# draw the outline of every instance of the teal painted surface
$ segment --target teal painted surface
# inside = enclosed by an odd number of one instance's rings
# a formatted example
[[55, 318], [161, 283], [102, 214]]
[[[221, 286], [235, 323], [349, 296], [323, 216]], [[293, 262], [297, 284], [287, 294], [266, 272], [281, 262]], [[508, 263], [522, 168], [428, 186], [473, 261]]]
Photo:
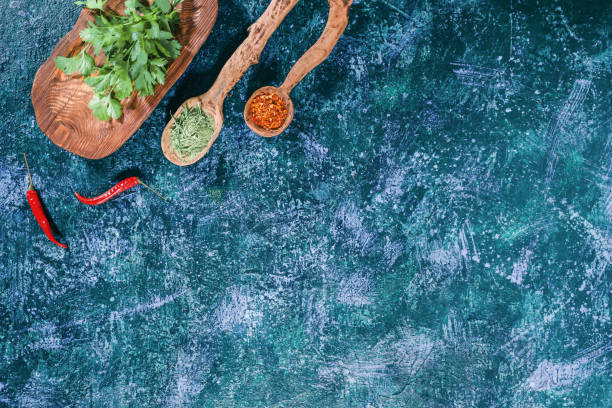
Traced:
[[[194, 166], [178, 169], [163, 158], [158, 140], [168, 116], [185, 98], [208, 90], [221, 66], [245, 36], [245, 30], [265, 8], [266, 1], [221, 1], [218, 23], [194, 63], [133, 138], [115, 154], [98, 162], [82, 159], [57, 148], [38, 130], [28, 96], [33, 76], [54, 45], [72, 26], [80, 10], [66, 0], [5, 0], [0, 9], [0, 227], [0, 406], [18, 407], [612, 407], [610, 304], [612, 233], [612, 146], [611, 142], [612, 6], [609, 1], [355, 1], [350, 23], [332, 56], [293, 91], [297, 117], [285, 134], [271, 141], [257, 137], [244, 126], [241, 111], [250, 93], [262, 85], [279, 85], [295, 60], [317, 39], [328, 12], [324, 0], [302, 1], [273, 36], [258, 64], [239, 82], [225, 105], [225, 129], [209, 154]], [[21, 152], [27, 151], [38, 191], [70, 251], [63, 251], [46, 241], [30, 213], [24, 194], [28, 184]], [[168, 204], [140, 187], [98, 208], [83, 207], [71, 193], [97, 194], [125, 176], [137, 174], [172, 199]]]

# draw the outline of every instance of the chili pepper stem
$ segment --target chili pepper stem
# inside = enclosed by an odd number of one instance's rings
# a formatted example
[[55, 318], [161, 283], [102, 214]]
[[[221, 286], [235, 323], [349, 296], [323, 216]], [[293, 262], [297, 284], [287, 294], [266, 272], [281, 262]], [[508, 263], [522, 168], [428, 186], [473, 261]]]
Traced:
[[167, 199], [158, 192], [146, 184], [139, 178], [138, 180], [140, 184], [141, 184], [150, 190], [158, 196], [164, 200], [167, 201]]
[[34, 190], [34, 188], [30, 171], [26, 155], [27, 154], [23, 153], [29, 178], [30, 184], [28, 190]]

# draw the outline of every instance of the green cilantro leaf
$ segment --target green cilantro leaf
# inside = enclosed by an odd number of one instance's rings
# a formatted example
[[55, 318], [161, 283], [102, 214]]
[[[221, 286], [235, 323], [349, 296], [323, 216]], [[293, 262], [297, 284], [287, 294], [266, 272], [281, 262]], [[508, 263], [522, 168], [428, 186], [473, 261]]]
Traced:
[[94, 47], [94, 52], [96, 55], [100, 53], [102, 49], [105, 44], [105, 37], [103, 33], [94, 23], [90, 22], [88, 27], [80, 32], [80, 36], [83, 41], [90, 44]]
[[126, 0], [125, 5], [126, 14], [130, 14], [138, 10], [138, 6], [139, 8], [141, 5], [141, 3], [137, 0]]
[[79, 62], [79, 57], [67, 57], [59, 56], [54, 59], [55, 66], [67, 75], [71, 75], [77, 71]]
[[143, 70], [139, 75], [135, 81], [134, 86], [138, 91], [141, 95], [145, 97], [154, 94], [154, 83], [152, 75], [147, 71]]
[[92, 111], [97, 118], [102, 121], [107, 121], [111, 119], [119, 119], [122, 115], [122, 106], [120, 102], [109, 94], [107, 95], [103, 95], [95, 94], [91, 101], [89, 102], [88, 106]]
[[108, 0], [87, 0], [85, 1], [78, 1], [74, 3], [77, 5], [82, 5], [86, 8], [94, 10], [98, 10], [102, 11], [107, 1]]
[[150, 37], [155, 39], [159, 38], [160, 32], [159, 24], [157, 22], [153, 21], [151, 23], [151, 28], [146, 32], [148, 33]]
[[109, 95], [105, 98], [107, 98], [107, 107], [109, 115], [114, 119], [119, 119], [122, 115], [122, 106], [119, 100], [113, 98]]
[[101, 121], [106, 121], [110, 120], [110, 115], [108, 114], [108, 110], [103, 100], [104, 97], [97, 94], [96, 93], [90, 102], [89, 102], [88, 106], [92, 111], [93, 114]]
[[118, 100], [122, 100], [129, 97], [132, 94], [133, 90], [132, 80], [131, 79], [129, 73], [125, 64], [121, 64], [116, 66], [115, 72], [115, 76], [112, 84], [115, 96]]
[[171, 8], [171, 5], [169, 0], [155, 0], [155, 5], [157, 5], [163, 13], [167, 13], [170, 12]]
[[86, 77], [90, 75], [94, 72], [95, 68], [95, 63], [94, 58], [85, 52], [84, 51], [81, 55], [77, 69], [81, 75]]
[[95, 68], [95, 63], [93, 58], [88, 54], [84, 52], [74, 57], [64, 57], [60, 56], [56, 57], [54, 61], [57, 68], [63, 71], [68, 75], [72, 75], [76, 72], [78, 72], [83, 76], [87, 77], [93, 73]]
[[108, 90], [111, 85], [112, 77], [109, 73], [101, 73], [97, 76], [92, 76], [85, 78], [84, 82], [93, 89], [95, 93], [104, 94]]

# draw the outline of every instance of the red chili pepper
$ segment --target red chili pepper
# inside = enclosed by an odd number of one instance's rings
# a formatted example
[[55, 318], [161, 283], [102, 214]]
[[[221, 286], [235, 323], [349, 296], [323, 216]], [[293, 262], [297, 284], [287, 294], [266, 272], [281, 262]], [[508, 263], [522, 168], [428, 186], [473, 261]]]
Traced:
[[149, 189], [163, 199], [166, 200], [163, 196], [153, 189], [144, 183], [136, 176], [127, 178], [120, 182], [104, 193], [96, 197], [90, 198], [86, 198], [75, 192], [77, 199], [85, 204], [90, 205], [98, 205], [103, 203], [109, 200], [114, 197], [120, 193], [129, 189], [139, 184], [141, 184]]
[[34, 188], [30, 172], [29, 167], [25, 153], [24, 152], [24, 157], [28, 173], [30, 184], [26, 194], [27, 199], [33, 213], [38, 223], [49, 240], [59, 246], [63, 248], [67, 248], [67, 245], [61, 243], [57, 241], [53, 235], [52, 231], [51, 226], [42, 206], [39, 196]]

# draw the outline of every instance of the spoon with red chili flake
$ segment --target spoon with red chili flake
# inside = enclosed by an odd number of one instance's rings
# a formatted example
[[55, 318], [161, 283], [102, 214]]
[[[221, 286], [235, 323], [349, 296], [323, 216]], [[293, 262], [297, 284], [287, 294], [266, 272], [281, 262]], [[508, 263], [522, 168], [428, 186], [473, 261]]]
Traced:
[[40, 199], [37, 192], [34, 188], [26, 155], [24, 152], [24, 157], [29, 178], [30, 183], [26, 195], [28, 202], [35, 217], [42, 230], [50, 241], [63, 248], [67, 248], [67, 245], [58, 242], [53, 235], [51, 226], [42, 206]]
[[139, 184], [143, 185], [164, 200], [168, 200], [155, 190], [147, 185], [142, 180], [137, 177], [133, 176], [134, 177], [129, 177], [121, 181], [104, 193], [98, 196], [91, 198], [86, 198], [75, 192], [77, 199], [83, 203], [89, 205], [98, 205], [103, 203], [118, 195], [118, 194], [131, 188]]
[[321, 35], [312, 47], [307, 50], [293, 66], [282, 85], [278, 87], [266, 86], [255, 91], [246, 103], [244, 111], [244, 118], [248, 127], [256, 133], [264, 137], [274, 137], [283, 132], [290, 124], [294, 115], [294, 107], [289, 93], [299, 84], [302, 79], [329, 56], [348, 24], [349, 18], [348, 11], [354, 0], [329, 0], [330, 11], [326, 25]]

